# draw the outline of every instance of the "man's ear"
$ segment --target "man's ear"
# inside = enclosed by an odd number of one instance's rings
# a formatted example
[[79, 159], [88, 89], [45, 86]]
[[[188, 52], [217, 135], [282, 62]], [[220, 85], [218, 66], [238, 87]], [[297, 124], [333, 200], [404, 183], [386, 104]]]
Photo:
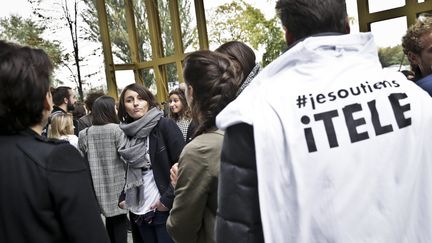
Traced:
[[69, 102], [68, 98], [65, 97], [64, 99], [64, 103], [67, 104], [68, 104], [68, 100]]
[[291, 32], [284, 26], [283, 28], [285, 33], [285, 39], [288, 46], [289, 46], [296, 41], [295, 40], [295, 39]]
[[53, 104], [51, 92], [49, 91], [48, 91], [45, 97], [44, 102], [44, 110], [46, 110], [50, 112], [51, 112], [53, 108]]
[[345, 33], [343, 34], [349, 34], [350, 32], [350, 23], [349, 18], [347, 15], [345, 22]]
[[410, 63], [410, 64], [415, 65], [417, 66], [419, 63], [419, 61], [420, 57], [416, 54], [410, 51], [409, 51], [407, 55], [408, 59]]

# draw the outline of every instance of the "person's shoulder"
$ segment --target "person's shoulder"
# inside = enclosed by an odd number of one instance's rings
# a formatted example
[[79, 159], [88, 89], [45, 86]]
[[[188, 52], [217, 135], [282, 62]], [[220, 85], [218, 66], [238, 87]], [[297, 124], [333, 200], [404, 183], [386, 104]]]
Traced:
[[429, 75], [417, 81], [416, 84], [420, 86], [421, 87], [423, 87], [432, 88], [432, 74], [430, 75]]
[[196, 150], [202, 152], [213, 149], [213, 148], [221, 146], [223, 140], [224, 134], [224, 132], [220, 130], [216, 130], [216, 131], [209, 132], [199, 135], [190, 141], [184, 148], [188, 147], [189, 149]]
[[161, 117], [156, 126], [155, 127], [156, 129], [154, 130], [159, 130], [163, 132], [164, 133], [170, 133], [174, 130], [177, 131], [178, 129], [180, 134], [181, 133], [177, 125], [174, 120], [173, 120], [169, 118]]
[[27, 136], [17, 144], [20, 149], [33, 161], [41, 167], [47, 170], [60, 171], [66, 172], [77, 171], [82, 170], [86, 168], [83, 159], [80, 154], [68, 141], [55, 139], [45, 139], [42, 137], [37, 136], [35, 137], [31, 136]]
[[169, 126], [176, 125], [175, 121], [173, 119], [169, 118], [161, 117], [158, 123], [158, 126], [164, 127]]

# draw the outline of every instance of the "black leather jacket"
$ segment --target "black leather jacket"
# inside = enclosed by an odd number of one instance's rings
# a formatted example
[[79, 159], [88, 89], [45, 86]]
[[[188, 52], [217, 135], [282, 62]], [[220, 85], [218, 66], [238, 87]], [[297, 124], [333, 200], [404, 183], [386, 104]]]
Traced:
[[225, 133], [221, 157], [221, 166], [219, 178], [218, 199], [218, 207], [216, 223], [216, 241], [222, 243], [230, 242], [253, 243], [264, 242], [261, 221], [259, 205], [255, 152], [253, 132], [252, 126], [242, 123], [231, 126], [227, 129]]

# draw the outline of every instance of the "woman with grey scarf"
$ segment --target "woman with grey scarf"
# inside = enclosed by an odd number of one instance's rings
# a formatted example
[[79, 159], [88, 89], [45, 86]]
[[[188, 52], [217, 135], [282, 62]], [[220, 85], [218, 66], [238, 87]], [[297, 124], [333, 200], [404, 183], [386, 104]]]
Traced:
[[118, 115], [121, 121], [120, 127], [127, 136], [127, 140], [118, 151], [127, 164], [126, 182], [122, 195], [120, 206], [128, 209], [130, 213], [134, 242], [157, 243], [173, 243], [166, 230], [166, 223], [174, 198], [173, 188], [170, 184], [170, 167], [176, 163], [185, 144], [182, 134], [175, 122], [169, 119], [165, 119], [153, 94], [142, 85], [133, 83], [125, 87], [120, 96]]

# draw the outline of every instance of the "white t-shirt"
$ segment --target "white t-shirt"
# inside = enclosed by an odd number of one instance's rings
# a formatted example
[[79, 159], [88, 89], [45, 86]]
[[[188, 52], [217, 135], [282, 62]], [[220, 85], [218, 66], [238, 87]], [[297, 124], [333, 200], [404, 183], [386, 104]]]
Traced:
[[[161, 197], [154, 178], [153, 170], [151, 169], [152, 170], [143, 171], [143, 175], [144, 195], [144, 202], [143, 206], [137, 209], [132, 209], [131, 207], [130, 211], [137, 215], [142, 215], [150, 211], [151, 211], [150, 206], [157, 202], [160, 198]], [[147, 151], [149, 151], [149, 137], [147, 137]], [[147, 153], [146, 155], [148, 160], [151, 162], [150, 159], [150, 155]]]

